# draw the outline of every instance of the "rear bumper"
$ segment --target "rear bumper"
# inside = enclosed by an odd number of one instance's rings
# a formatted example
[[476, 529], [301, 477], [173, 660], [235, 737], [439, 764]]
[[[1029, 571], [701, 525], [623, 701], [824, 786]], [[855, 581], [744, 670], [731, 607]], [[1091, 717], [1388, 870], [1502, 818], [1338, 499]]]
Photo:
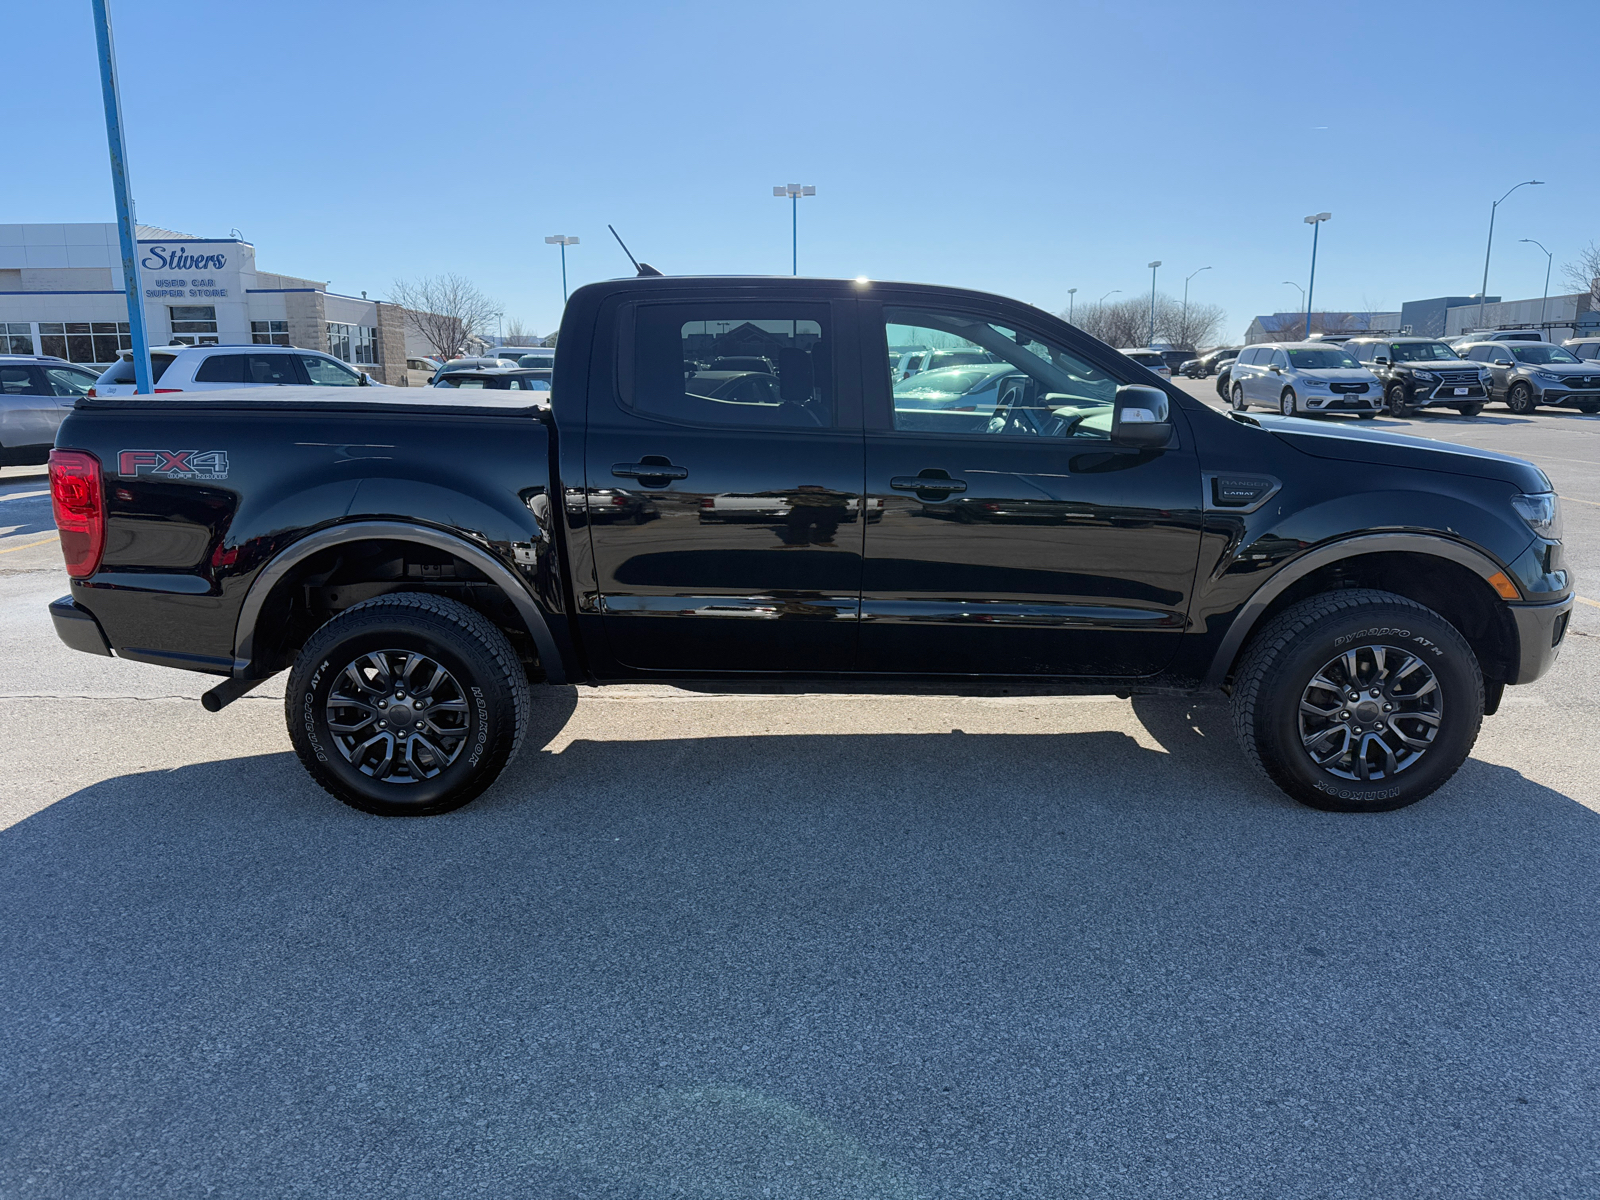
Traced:
[[76, 603], [70, 595], [50, 603], [49, 610], [56, 633], [63, 643], [74, 650], [110, 657], [112, 653], [109, 642], [93, 614]]
[[1569, 595], [1565, 600], [1546, 604], [1526, 604], [1516, 603], [1508, 605], [1518, 633], [1519, 650], [1515, 676], [1506, 681], [1511, 684], [1530, 683], [1544, 675], [1555, 662], [1566, 633], [1574, 603], [1573, 597]]

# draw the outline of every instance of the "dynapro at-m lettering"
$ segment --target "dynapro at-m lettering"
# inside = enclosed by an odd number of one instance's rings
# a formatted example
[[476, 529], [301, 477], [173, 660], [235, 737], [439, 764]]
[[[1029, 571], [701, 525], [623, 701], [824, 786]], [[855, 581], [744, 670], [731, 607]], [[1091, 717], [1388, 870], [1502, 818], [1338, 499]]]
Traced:
[[220, 270], [226, 267], [226, 256], [220, 253], [197, 255], [188, 253], [180, 249], [154, 245], [141, 261], [143, 269], [154, 270], [187, 271], [194, 270]]

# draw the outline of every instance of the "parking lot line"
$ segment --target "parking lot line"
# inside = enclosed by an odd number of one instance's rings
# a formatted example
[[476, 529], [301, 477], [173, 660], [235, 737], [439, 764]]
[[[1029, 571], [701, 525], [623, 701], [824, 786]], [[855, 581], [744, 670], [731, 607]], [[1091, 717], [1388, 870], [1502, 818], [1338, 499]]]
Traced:
[[1582, 596], [1575, 596], [1575, 599], [1582, 603], [1598, 608], [1600, 608], [1600, 601], [1593, 600]]
[[9, 547], [4, 549], [0, 549], [0, 554], [10, 553], [44, 545], [56, 540], [56, 535], [51, 535], [50, 537], [34, 542], [19, 546]]

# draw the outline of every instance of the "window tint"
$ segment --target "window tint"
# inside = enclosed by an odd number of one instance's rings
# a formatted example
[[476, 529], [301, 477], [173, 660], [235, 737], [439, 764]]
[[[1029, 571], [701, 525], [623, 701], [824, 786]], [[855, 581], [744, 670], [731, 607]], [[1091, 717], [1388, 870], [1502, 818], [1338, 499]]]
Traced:
[[197, 368], [194, 376], [195, 382], [214, 383], [231, 383], [242, 384], [244, 380], [244, 366], [245, 356], [241, 354], [223, 354], [207, 357]]
[[[631, 360], [625, 350], [618, 375], [622, 401], [641, 414], [677, 422], [723, 426], [825, 427], [834, 424], [832, 371], [827, 307], [816, 304], [639, 304], [623, 313], [632, 315], [635, 327]], [[772, 370], [720, 369], [718, 359], [747, 363], [757, 359], [772, 364]]]
[[1570, 349], [1579, 359], [1590, 360], [1600, 359], [1600, 341], [1574, 344]]
[[356, 372], [336, 362], [319, 356], [301, 355], [299, 357], [311, 384], [318, 386], [359, 386], [359, 377]]
[[32, 368], [24, 366], [0, 366], [0, 395], [33, 395], [42, 394], [42, 389]]
[[196, 371], [195, 382], [234, 383], [244, 385], [292, 385], [301, 382], [294, 368], [294, 356], [287, 354], [258, 354], [213, 355], [206, 359]]
[[53, 393], [59, 397], [73, 397], [84, 396], [97, 380], [92, 373], [56, 367], [45, 367], [43, 371]]
[[[132, 384], [136, 382], [134, 365], [131, 356], [119, 360], [100, 377], [106, 384]], [[153, 351], [151, 355], [151, 362], [153, 382], [159, 381], [174, 359], [175, 355], [158, 353]]]
[[1118, 381], [1047, 338], [960, 312], [891, 306], [884, 309], [888, 344], [930, 344], [934, 357], [953, 350], [963, 358], [986, 356], [975, 364], [931, 369], [892, 385], [893, 425], [896, 431], [996, 436], [1110, 439], [1110, 418]]

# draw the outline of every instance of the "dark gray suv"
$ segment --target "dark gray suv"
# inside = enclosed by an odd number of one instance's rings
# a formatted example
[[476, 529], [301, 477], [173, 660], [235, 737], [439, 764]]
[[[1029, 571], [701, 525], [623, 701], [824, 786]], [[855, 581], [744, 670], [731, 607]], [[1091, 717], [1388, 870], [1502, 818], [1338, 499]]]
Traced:
[[1513, 413], [1527, 415], [1540, 405], [1573, 406], [1587, 414], [1600, 412], [1600, 363], [1585, 362], [1564, 348], [1547, 342], [1484, 342], [1458, 346], [1456, 351], [1472, 362], [1486, 364], [1492, 376], [1490, 391], [1493, 398], [1502, 400]]
[[1406, 417], [1420, 407], [1449, 406], [1465, 416], [1476, 416], [1487, 401], [1490, 372], [1482, 363], [1468, 361], [1439, 339], [1419, 337], [1355, 338], [1346, 342], [1344, 348], [1379, 378], [1388, 412], [1397, 417]]

